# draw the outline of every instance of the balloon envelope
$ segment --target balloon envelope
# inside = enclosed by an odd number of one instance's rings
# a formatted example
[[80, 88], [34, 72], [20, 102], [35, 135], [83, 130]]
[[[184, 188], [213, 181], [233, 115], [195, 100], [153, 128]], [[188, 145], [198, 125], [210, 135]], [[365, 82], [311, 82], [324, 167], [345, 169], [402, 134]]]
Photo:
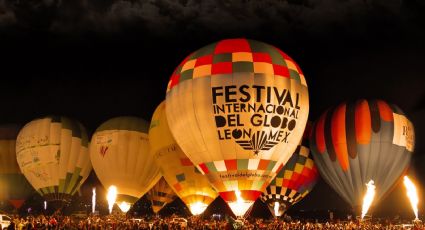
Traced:
[[265, 189], [276, 174], [279, 166], [287, 161], [295, 150], [302, 136], [307, 120], [309, 107], [307, 85], [302, 71], [290, 57], [275, 47], [261, 42], [244, 39], [228, 39], [211, 44], [192, 53], [176, 68], [169, 81], [166, 98], [166, 113], [172, 134], [183, 151], [196, 166], [209, 180], [236, 215], [243, 215]]
[[409, 164], [414, 148], [414, 129], [412, 124], [398, 107], [381, 100], [359, 100], [354, 103], [343, 103], [334, 108], [328, 110], [315, 122], [310, 143], [314, 159], [321, 175], [332, 188], [353, 207], [359, 207], [362, 203], [362, 199], [366, 191], [366, 184], [371, 180], [375, 181], [376, 189], [375, 201], [378, 201], [393, 185], [400, 177]]
[[149, 123], [140, 118], [134, 117], [117, 117], [109, 120], [100, 125], [92, 136], [90, 147], [90, 156], [94, 170], [99, 179], [105, 188], [109, 188], [112, 185], [116, 186], [118, 191], [117, 202], [125, 202], [133, 204], [154, 186], [160, 178], [159, 169], [155, 162], [153, 157], [149, 154], [149, 144], [148, 135]]
[[266, 204], [271, 212], [275, 217], [280, 216], [290, 207], [298, 202], [302, 199], [313, 189], [319, 178], [319, 174], [314, 162], [309, 148], [308, 135], [310, 129], [307, 128], [303, 140], [289, 160], [278, 173], [276, 177], [274, 178], [261, 197], [262, 201]]
[[211, 186], [208, 180], [191, 162], [176, 143], [170, 131], [166, 117], [165, 110], [165, 102], [162, 102], [157, 108], [152, 118], [151, 125], [149, 132], [149, 138], [151, 142], [151, 152], [160, 168], [164, 178], [175, 192], [189, 208], [193, 215], [202, 213], [207, 207], [219, 195]]
[[18, 135], [16, 143], [16, 155], [18, 164], [22, 172], [31, 184], [47, 201], [70, 202], [72, 195], [76, 193], [81, 185], [87, 178], [92, 168], [88, 152], [88, 139], [86, 131], [82, 124], [75, 120], [66, 117], [54, 116], [50, 116], [31, 121], [22, 128]]
[[7, 200], [11, 204], [17, 209], [20, 208], [28, 197], [35, 192], [35, 191], [21, 172], [16, 159], [16, 153], [15, 149], [16, 145], [16, 138], [21, 127], [17, 125], [10, 124], [8, 125], [1, 125], [0, 128], [0, 200]]

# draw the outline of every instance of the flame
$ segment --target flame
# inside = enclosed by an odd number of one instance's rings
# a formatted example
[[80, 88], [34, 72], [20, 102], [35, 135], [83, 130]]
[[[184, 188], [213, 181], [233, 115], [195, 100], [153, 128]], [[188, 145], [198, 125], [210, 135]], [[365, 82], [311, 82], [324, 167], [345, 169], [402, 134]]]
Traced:
[[279, 202], [275, 202], [274, 205], [274, 209], [275, 217], [281, 216], [280, 215], [279, 210], [280, 206]]
[[112, 212], [113, 204], [114, 206], [117, 196], [117, 187], [113, 185], [111, 185], [108, 189], [107, 198], [109, 210], [110, 215]]
[[118, 202], [118, 206], [122, 212], [127, 213], [131, 207], [131, 204], [127, 202], [123, 201], [119, 203]]
[[252, 205], [255, 202], [251, 201], [245, 201], [241, 196], [241, 192], [238, 190], [235, 191], [235, 192], [237, 200], [234, 202], [228, 202], [228, 204], [231, 209], [235, 215], [239, 217], [244, 215]]
[[404, 176], [404, 184], [407, 190], [407, 195], [409, 199], [413, 210], [415, 215], [415, 220], [418, 220], [418, 202], [419, 204], [418, 194], [415, 186], [411, 180], [406, 176]]
[[92, 213], [95, 213], [96, 201], [96, 190], [95, 186], [92, 190]]
[[371, 180], [365, 185], [367, 186], [367, 190], [365, 195], [363, 199], [363, 204], [362, 208], [361, 219], [363, 219], [366, 214], [372, 203], [375, 195], [375, 191], [376, 185], [375, 187], [374, 182], [375, 181]]
[[193, 203], [189, 204], [189, 208], [192, 214], [194, 215], [198, 215], [204, 212], [208, 205], [202, 202], [195, 202], [197, 203]]
[[47, 208], [47, 201], [44, 201], [44, 210], [48, 209]]

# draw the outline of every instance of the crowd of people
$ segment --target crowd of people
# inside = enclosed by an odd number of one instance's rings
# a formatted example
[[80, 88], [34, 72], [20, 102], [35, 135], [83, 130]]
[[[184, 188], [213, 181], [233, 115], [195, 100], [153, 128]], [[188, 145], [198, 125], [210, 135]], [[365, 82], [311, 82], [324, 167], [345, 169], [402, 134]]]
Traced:
[[24, 218], [17, 216], [12, 216], [12, 220], [10, 224], [7, 228], [9, 230], [63, 230], [122, 230], [180, 230], [184, 229], [203, 230], [222, 230], [235, 229], [254, 230], [258, 229], [271, 230], [356, 230], [360, 229], [373, 230], [383, 229], [386, 230], [394, 230], [409, 229], [414, 230], [425, 229], [425, 225], [419, 221], [408, 224], [392, 223], [388, 221], [383, 223], [370, 221], [337, 221], [320, 223], [316, 221], [285, 220], [281, 219], [268, 220], [258, 219], [235, 219], [230, 217], [222, 220], [218, 220], [206, 219], [198, 217], [191, 217], [187, 219], [174, 217], [158, 218], [159, 217], [137, 219], [123, 216], [107, 216], [103, 217], [97, 216], [90, 216], [86, 218], [78, 218], [67, 216], [57, 215], [49, 216], [42, 215], [38, 216], [29, 216]]

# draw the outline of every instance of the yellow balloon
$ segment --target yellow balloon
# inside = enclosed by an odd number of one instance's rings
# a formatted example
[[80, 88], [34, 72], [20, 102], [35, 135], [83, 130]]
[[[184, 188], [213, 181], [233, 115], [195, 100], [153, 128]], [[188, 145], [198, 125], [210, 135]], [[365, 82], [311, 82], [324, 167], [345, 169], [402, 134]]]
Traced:
[[16, 146], [16, 155], [18, 164], [22, 172], [34, 188], [48, 201], [59, 201], [70, 202], [72, 196], [87, 178], [92, 168], [88, 151], [88, 137], [85, 128], [77, 121], [65, 117], [53, 116], [36, 119], [25, 125], [20, 131], [17, 137]]
[[149, 153], [149, 144], [148, 135], [149, 123], [137, 117], [117, 117], [109, 120], [100, 125], [92, 136], [90, 147], [90, 156], [94, 170], [99, 179], [105, 188], [109, 188], [112, 185], [116, 186], [118, 191], [117, 203], [125, 202], [133, 204], [156, 184], [160, 178], [159, 168], [156, 164], [153, 157]]
[[151, 152], [160, 168], [164, 178], [175, 192], [189, 208], [193, 215], [201, 214], [214, 199], [218, 196], [217, 192], [213, 189], [204, 175], [202, 175], [182, 151], [175, 141], [169, 129], [165, 112], [165, 102], [162, 102], [157, 108], [153, 115], [149, 132], [149, 137], [151, 145]]
[[301, 69], [290, 57], [275, 47], [261, 42], [245, 39], [227, 39], [206, 46], [192, 53], [178, 66], [172, 75], [168, 85], [166, 97], [166, 112], [171, 131], [178, 144], [189, 158], [209, 180], [237, 216], [243, 215], [271, 182], [281, 165], [286, 163], [298, 145], [305, 128], [309, 110], [307, 85]]

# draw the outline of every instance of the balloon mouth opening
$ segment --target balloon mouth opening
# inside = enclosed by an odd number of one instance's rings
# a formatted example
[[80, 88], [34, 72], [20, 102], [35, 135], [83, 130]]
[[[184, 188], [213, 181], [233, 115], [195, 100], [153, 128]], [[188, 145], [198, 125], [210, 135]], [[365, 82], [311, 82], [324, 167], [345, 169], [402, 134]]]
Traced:
[[238, 217], [243, 217], [246, 213], [252, 206], [259, 194], [258, 195], [255, 191], [254, 195], [252, 195], [252, 191], [241, 191], [237, 189], [238, 190], [232, 191], [232, 195], [234, 195], [234, 197], [230, 197], [230, 199], [225, 199], [229, 197], [223, 197], [224, 194], [220, 194], [226, 202], [234, 214]]
[[243, 217], [250, 207], [253, 205], [254, 201], [249, 200], [245, 200], [242, 196], [241, 191], [237, 190], [235, 192], [236, 197], [236, 201], [228, 202], [229, 206], [234, 214], [238, 217]]
[[189, 204], [189, 207], [190, 211], [193, 215], [197, 215], [201, 214], [205, 211], [208, 206], [208, 205], [202, 202], [197, 202], [195, 203]]
[[286, 212], [288, 208], [291, 204], [291, 203], [288, 204], [287, 202], [280, 200], [276, 201], [270, 201], [266, 203], [268, 208], [270, 212], [273, 216], [275, 218], [277, 218], [283, 216], [285, 212]]
[[233, 213], [238, 217], [243, 217], [245, 214], [253, 204], [255, 202], [251, 201], [246, 201], [242, 199], [234, 202], [228, 202], [228, 204]]
[[280, 210], [280, 206], [279, 202], [274, 202], [274, 216], [276, 217], [280, 217], [281, 215]]
[[126, 213], [130, 210], [131, 206], [131, 204], [127, 202], [123, 201], [119, 203], [117, 203], [117, 204], [121, 211], [125, 213]]

